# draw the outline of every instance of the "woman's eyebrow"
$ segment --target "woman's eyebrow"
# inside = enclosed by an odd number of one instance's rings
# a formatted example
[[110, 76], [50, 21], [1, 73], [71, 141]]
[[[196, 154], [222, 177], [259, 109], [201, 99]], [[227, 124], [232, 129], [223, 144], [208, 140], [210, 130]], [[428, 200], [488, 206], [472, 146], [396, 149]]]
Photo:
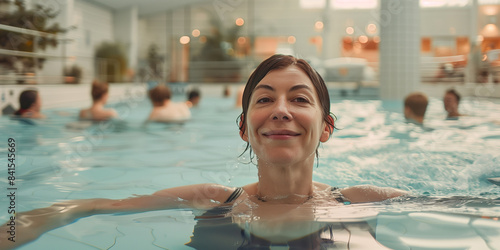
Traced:
[[262, 88], [264, 89], [268, 89], [269, 90], [274, 91], [274, 88], [272, 86], [265, 84], [259, 84], [261, 85], [257, 85], [254, 89], [254, 91], [255, 91]]
[[304, 84], [299, 84], [297, 85], [296, 85], [291, 88], [290, 88], [289, 92], [296, 91], [296, 90], [305, 89], [311, 92], [312, 92], [312, 89], [308, 86]]
[[[312, 92], [312, 90], [308, 85], [302, 84], [297, 84], [299, 85], [294, 85], [294, 86], [290, 88], [289, 92], [296, 91], [296, 90], [305, 89], [311, 92]], [[256, 86], [254, 90], [254, 91], [262, 88], [263, 89], [267, 89], [272, 91], [276, 90], [271, 86], [266, 84], [261, 84], [257, 86]]]

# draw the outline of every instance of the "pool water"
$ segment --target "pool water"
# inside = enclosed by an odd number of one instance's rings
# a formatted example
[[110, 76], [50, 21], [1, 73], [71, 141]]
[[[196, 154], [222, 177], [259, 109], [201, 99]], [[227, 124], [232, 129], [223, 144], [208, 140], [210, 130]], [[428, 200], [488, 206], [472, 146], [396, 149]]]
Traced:
[[[314, 168], [314, 180], [338, 187], [366, 184], [395, 187], [410, 191], [413, 197], [384, 202], [317, 209], [315, 219], [298, 225], [309, 228], [332, 223], [337, 249], [387, 249], [500, 249], [500, 187], [489, 182], [487, 178], [500, 177], [500, 127], [499, 122], [500, 101], [484, 99], [466, 99], [461, 104], [462, 111], [469, 115], [454, 121], [445, 120], [441, 100], [431, 99], [424, 127], [404, 122], [401, 103], [375, 100], [341, 100], [332, 102], [332, 111], [337, 117], [337, 130], [329, 141], [320, 147], [318, 167]], [[31, 124], [1, 116], [0, 162], [6, 166], [8, 137], [16, 140], [16, 163], [17, 211], [23, 211], [49, 206], [55, 202], [71, 199], [98, 198], [121, 198], [151, 193], [165, 188], [206, 182], [238, 187], [258, 180], [256, 167], [248, 162], [248, 154], [238, 157], [245, 148], [244, 142], [239, 138], [236, 119], [241, 110], [233, 107], [234, 99], [204, 97], [199, 107], [192, 109], [192, 120], [183, 124], [144, 123], [151, 108], [143, 94], [134, 99], [114, 104], [124, 121], [102, 122], [92, 124], [76, 121], [77, 109], [63, 109], [44, 110], [49, 119]], [[169, 210], [125, 215], [99, 215], [83, 218], [71, 224], [51, 231], [20, 249], [79, 249], [193, 249], [184, 243], [199, 241], [190, 238], [198, 221], [193, 218], [200, 211], [180, 210]], [[246, 222], [239, 225], [257, 235], [263, 227]], [[7, 187], [7, 170], [0, 171], [0, 182]], [[0, 221], [8, 221], [7, 206], [3, 205]], [[0, 204], [8, 204], [8, 197], [2, 195]], [[203, 249], [209, 249], [211, 242], [206, 242]], [[294, 228], [287, 225], [275, 230]], [[374, 236], [378, 243], [369, 238]]]

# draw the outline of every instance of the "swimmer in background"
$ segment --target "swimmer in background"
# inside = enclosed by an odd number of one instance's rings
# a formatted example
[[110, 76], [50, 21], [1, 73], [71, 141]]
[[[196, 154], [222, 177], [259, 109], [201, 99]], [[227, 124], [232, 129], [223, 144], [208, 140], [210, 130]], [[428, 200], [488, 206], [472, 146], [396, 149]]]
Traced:
[[107, 102], [109, 95], [109, 87], [107, 83], [100, 82], [96, 80], [94, 80], [91, 86], [91, 94], [93, 102], [90, 108], [86, 109], [82, 109], [79, 114], [79, 118], [83, 120], [101, 121], [108, 120], [113, 118], [117, 118], [118, 116], [117, 112], [113, 109], [106, 109], [105, 106]]
[[461, 98], [459, 94], [454, 89], [450, 89], [448, 90], [447, 90], [443, 98], [444, 109], [446, 110], [447, 114], [447, 119], [458, 119], [459, 116], [463, 116], [458, 111], [459, 103]]
[[421, 125], [423, 125], [424, 118], [425, 114], [428, 104], [428, 99], [426, 95], [422, 93], [418, 92], [413, 92], [415, 93], [411, 93], [405, 98], [404, 103], [404, 115], [407, 120], [407, 121], [415, 123]]
[[19, 97], [20, 108], [14, 113], [15, 116], [23, 118], [42, 119], [47, 117], [41, 113], [42, 100], [37, 90], [33, 89], [23, 90]]
[[[244, 242], [249, 249], [271, 242], [277, 242], [283, 245], [292, 245], [296, 243], [302, 247], [293, 249], [319, 249], [304, 244], [322, 244], [323, 229], [314, 226], [304, 227], [301, 221], [314, 222], [316, 209], [339, 208], [356, 203], [376, 202], [405, 195], [405, 191], [389, 187], [378, 187], [370, 185], [363, 185], [341, 188], [336, 188], [324, 183], [313, 181], [313, 171], [320, 144], [328, 141], [334, 130], [334, 119], [330, 111], [331, 105], [328, 90], [321, 76], [305, 61], [292, 56], [274, 55], [261, 63], [250, 77], [244, 90], [242, 101], [242, 112], [238, 118], [240, 138], [247, 143], [246, 151], [250, 151], [250, 158], [257, 168], [257, 181], [240, 187], [232, 187], [211, 183], [182, 186], [164, 189], [151, 194], [122, 199], [91, 199], [63, 201], [51, 206], [17, 214], [17, 244], [21, 244], [34, 240], [45, 232], [70, 223], [80, 218], [97, 214], [142, 212], [158, 210], [186, 208], [197, 209], [219, 209], [228, 208], [230, 218], [241, 227], [236, 230], [237, 237], [246, 237]], [[5, 223], [0, 229], [0, 237], [7, 238], [7, 227]], [[242, 225], [249, 225], [248, 237], [243, 235]], [[314, 236], [311, 241], [301, 242], [301, 238], [310, 235]], [[333, 234], [327, 234], [329, 244], [333, 244]], [[10, 242], [0, 243], [0, 247], [14, 246]], [[156, 98], [157, 90], [150, 93], [152, 99]]]
[[188, 100], [186, 101], [186, 105], [190, 108], [195, 107], [198, 105], [201, 99], [201, 95], [199, 90], [197, 89], [192, 89], [194, 90], [189, 91], [187, 96]]
[[171, 90], [165, 84], [160, 84], [155, 87], [149, 91], [149, 97], [153, 105], [153, 109], [148, 117], [148, 121], [161, 122], [183, 122], [191, 118], [191, 114], [189, 108], [187, 104], [183, 102], [176, 103], [171, 100]]

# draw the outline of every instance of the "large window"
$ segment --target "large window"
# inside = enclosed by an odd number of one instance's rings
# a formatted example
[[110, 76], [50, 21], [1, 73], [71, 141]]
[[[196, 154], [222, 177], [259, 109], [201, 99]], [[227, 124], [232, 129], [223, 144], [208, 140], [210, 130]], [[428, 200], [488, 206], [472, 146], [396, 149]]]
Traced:
[[[330, 5], [332, 9], [369, 9], [376, 8], [378, 5], [378, 0], [330, 0]], [[300, 4], [301, 8], [307, 9], [324, 8], [327, 0], [300, 0]]]
[[[329, 0], [332, 9], [370, 9], [377, 8], [380, 0]], [[454, 7], [465, 7], [470, 5], [473, 0], [420, 0], [420, 6], [423, 8]], [[327, 0], [300, 0], [300, 4], [301, 8], [308, 9], [319, 9], [324, 8]], [[478, 0], [478, 5], [500, 5], [500, 0]]]
[[464, 7], [468, 5], [471, 0], [420, 0], [420, 6], [424, 8], [441, 7]]

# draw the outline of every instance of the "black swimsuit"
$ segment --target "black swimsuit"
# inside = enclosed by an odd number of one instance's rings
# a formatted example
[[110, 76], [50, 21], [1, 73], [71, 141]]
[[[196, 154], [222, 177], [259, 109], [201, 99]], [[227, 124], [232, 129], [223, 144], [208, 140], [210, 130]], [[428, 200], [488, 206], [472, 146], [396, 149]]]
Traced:
[[[192, 237], [190, 242], [185, 244], [196, 249], [236, 249], [240, 250], [245, 249], [269, 249], [273, 246], [278, 246], [287, 247], [290, 249], [329, 249], [335, 246], [333, 234], [333, 224], [329, 224], [316, 232], [310, 234], [300, 238], [283, 243], [274, 243], [254, 235], [246, 231], [236, 224], [232, 222], [232, 218], [226, 214], [231, 211], [232, 207], [231, 203], [235, 201], [244, 191], [242, 187], [237, 187], [224, 203], [224, 205], [207, 211], [201, 216], [195, 216], [198, 221], [194, 228]], [[342, 194], [338, 188], [332, 187], [331, 189], [333, 197], [339, 202], [345, 204], [351, 204]]]

